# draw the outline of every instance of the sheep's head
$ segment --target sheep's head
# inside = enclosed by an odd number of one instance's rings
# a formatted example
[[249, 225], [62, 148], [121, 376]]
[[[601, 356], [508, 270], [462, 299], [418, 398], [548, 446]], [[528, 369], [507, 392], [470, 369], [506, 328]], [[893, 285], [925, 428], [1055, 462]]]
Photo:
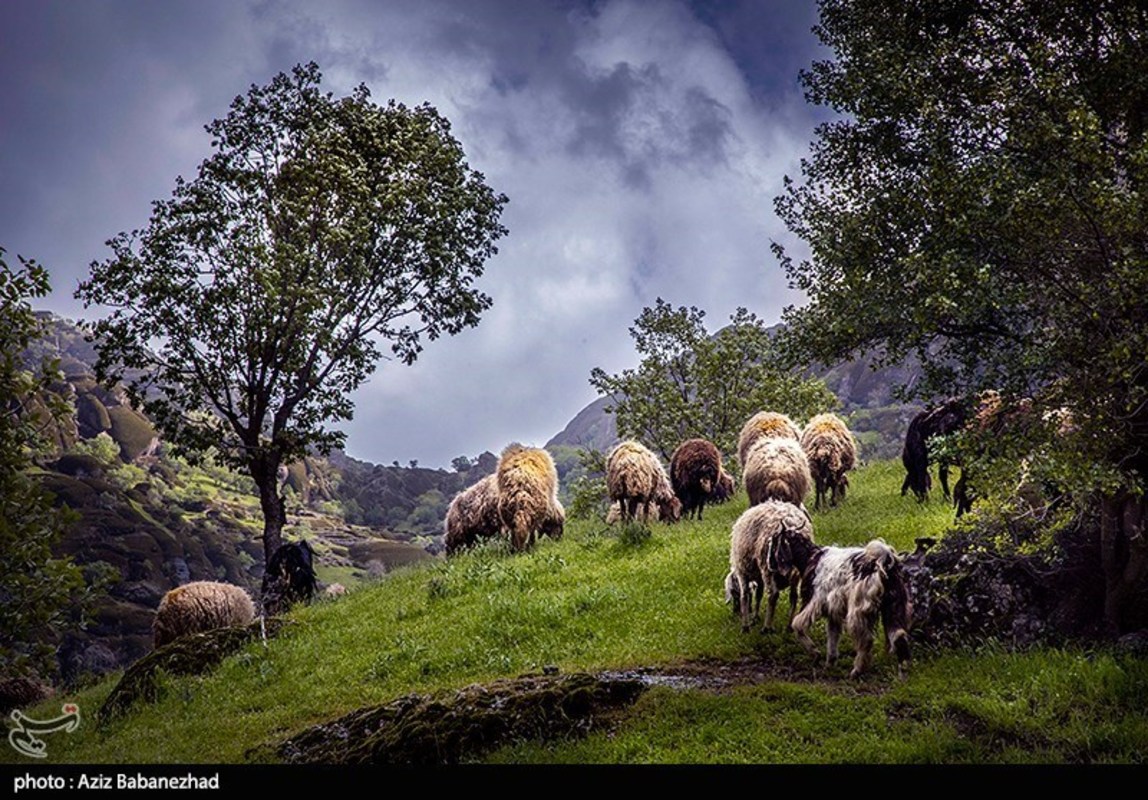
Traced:
[[682, 516], [682, 503], [672, 492], [668, 493], [659, 492], [655, 499], [659, 513], [659, 517], [663, 522], [672, 523], [679, 521]]

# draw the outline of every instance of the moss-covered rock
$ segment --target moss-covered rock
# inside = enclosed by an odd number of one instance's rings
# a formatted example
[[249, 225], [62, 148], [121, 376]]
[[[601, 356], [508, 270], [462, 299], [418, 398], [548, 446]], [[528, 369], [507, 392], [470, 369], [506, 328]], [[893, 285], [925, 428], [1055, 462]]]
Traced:
[[112, 437], [121, 448], [121, 456], [125, 462], [131, 462], [141, 455], [153, 451], [158, 441], [155, 429], [145, 417], [130, 407], [120, 405], [108, 409]]
[[584, 734], [611, 718], [612, 713], [635, 702], [646, 687], [640, 680], [606, 678], [583, 673], [560, 676], [526, 676], [434, 695], [411, 694], [384, 705], [359, 710], [337, 720], [311, 728], [279, 746], [277, 756], [291, 763], [354, 764], [453, 764], [471, 759], [491, 750], [516, 741], [557, 738]]
[[49, 465], [54, 470], [70, 477], [81, 478], [102, 478], [105, 473], [105, 467], [99, 459], [91, 455], [75, 453], [67, 453]]
[[[261, 636], [261, 624], [257, 622], [247, 627], [223, 628], [181, 637], [143, 657], [128, 669], [97, 712], [98, 723], [102, 725], [126, 713], [136, 704], [142, 702], [155, 702], [161, 695], [161, 673], [177, 676], [198, 675], [211, 671], [226, 657], [237, 652], [249, 643]], [[267, 636], [272, 636], [280, 630], [282, 622], [271, 618], [266, 625]]]
[[108, 410], [104, 405], [93, 393], [83, 393], [77, 395], [76, 408], [76, 416], [79, 433], [85, 439], [92, 438], [103, 432], [110, 431], [112, 426]]

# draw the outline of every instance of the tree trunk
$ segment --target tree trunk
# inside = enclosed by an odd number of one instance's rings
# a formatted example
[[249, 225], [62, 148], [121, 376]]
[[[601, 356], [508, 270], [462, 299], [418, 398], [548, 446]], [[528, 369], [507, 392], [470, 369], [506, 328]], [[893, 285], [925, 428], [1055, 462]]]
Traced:
[[1122, 490], [1116, 494], [1103, 497], [1101, 503], [1101, 559], [1105, 580], [1104, 622], [1110, 633], [1119, 634], [1148, 624], [1148, 610], [1144, 595], [1148, 589], [1148, 539], [1145, 535], [1145, 522], [1148, 515], [1148, 498], [1134, 496]]
[[258, 488], [264, 523], [263, 538], [265, 566], [270, 563], [271, 559], [282, 543], [282, 531], [286, 521], [285, 501], [279, 492], [279, 475], [280, 459], [273, 455], [266, 455], [251, 463], [251, 474]]

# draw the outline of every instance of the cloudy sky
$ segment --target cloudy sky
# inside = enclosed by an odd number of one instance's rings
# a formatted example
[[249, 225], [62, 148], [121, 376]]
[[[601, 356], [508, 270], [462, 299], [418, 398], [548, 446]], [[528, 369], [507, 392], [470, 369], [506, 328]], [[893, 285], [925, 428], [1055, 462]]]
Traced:
[[480, 284], [495, 302], [478, 327], [429, 344], [412, 368], [385, 361], [356, 396], [356, 418], [347, 425], [349, 454], [366, 460], [439, 466], [517, 440], [540, 446], [597, 396], [587, 380], [595, 365], [614, 372], [637, 363], [627, 328], [656, 297], [704, 309], [712, 331], [743, 305], [772, 323], [786, 304], [802, 301], [787, 286], [768, 244], [776, 238], [801, 253], [771, 209], [784, 175], [796, 176], [821, 111], [805, 105], [797, 71], [825, 55], [810, 30], [817, 18], [813, 0], [733, 0], [726, 2], [523, 0], [358, 0], [307, 2], [68, 0], [4, 0], [0, 5], [0, 247], [41, 261], [52, 273], [54, 292], [44, 306], [71, 318], [96, 316], [71, 297], [92, 261], [109, 256], [104, 242], [118, 232], [145, 226], [152, 201], [169, 197], [177, 175], [190, 177], [211, 149], [202, 125], [226, 114], [231, 98], [300, 62], [318, 61], [326, 88], [340, 95], [365, 82], [378, 102], [431, 103], [450, 119], [472, 165], [510, 199], [502, 220], [509, 230]]

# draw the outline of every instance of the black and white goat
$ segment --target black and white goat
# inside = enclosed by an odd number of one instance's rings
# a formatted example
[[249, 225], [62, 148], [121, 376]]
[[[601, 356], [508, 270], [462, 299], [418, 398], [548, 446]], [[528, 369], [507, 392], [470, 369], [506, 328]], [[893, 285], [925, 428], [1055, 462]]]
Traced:
[[[801, 587], [802, 608], [793, 619], [790, 627], [808, 651], [816, 654], [816, 647], [808, 631], [821, 616], [827, 619], [826, 665], [833, 665], [838, 655], [838, 643], [842, 630], [848, 633], [854, 644], [856, 655], [850, 677], [855, 679], [870, 666], [877, 622], [881, 618], [890, 652], [896, 653], [899, 676], [903, 677], [910, 655], [908, 632], [913, 615], [907, 575], [894, 549], [879, 539], [871, 541], [864, 547], [814, 547], [802, 568]], [[793, 552], [799, 560], [805, 556], [805, 552]]]

